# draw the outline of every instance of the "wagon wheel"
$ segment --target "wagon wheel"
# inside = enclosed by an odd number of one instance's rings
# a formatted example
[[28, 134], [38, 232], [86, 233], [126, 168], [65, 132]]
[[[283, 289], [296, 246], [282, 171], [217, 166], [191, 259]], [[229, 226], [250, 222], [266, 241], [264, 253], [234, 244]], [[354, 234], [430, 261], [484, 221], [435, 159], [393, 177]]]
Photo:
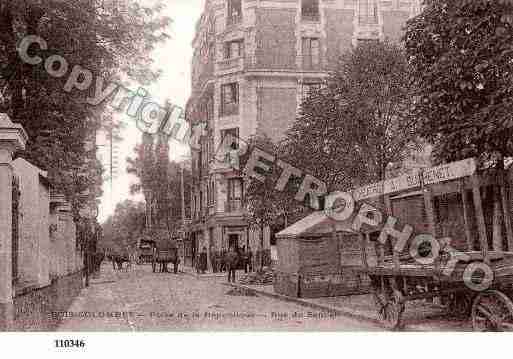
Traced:
[[[373, 281], [373, 291], [374, 299], [378, 308], [378, 316], [386, 328], [392, 330], [397, 330], [402, 328], [402, 316], [405, 308], [403, 295], [397, 288], [391, 288], [397, 286], [385, 279], [381, 286], [380, 284], [381, 278], [375, 278]], [[393, 279], [389, 280], [393, 282]]]
[[468, 318], [471, 312], [472, 306], [472, 298], [470, 295], [463, 293], [454, 293], [449, 296], [449, 310], [450, 314], [458, 318]]
[[374, 302], [378, 309], [378, 312], [381, 313], [387, 302], [389, 297], [387, 293], [382, 289], [381, 284], [381, 278], [376, 277], [374, 276], [370, 276], [371, 280], [372, 291]]
[[401, 329], [403, 325], [402, 321], [402, 317], [404, 312], [405, 307], [404, 300], [402, 293], [397, 290], [394, 290], [389, 297], [387, 301], [380, 311], [380, 318], [387, 329], [392, 330], [397, 330]]
[[478, 295], [474, 301], [472, 308], [472, 323], [474, 331], [493, 331], [497, 332], [504, 331], [513, 331], [513, 303], [510, 298], [500, 291], [494, 290], [490, 290]]

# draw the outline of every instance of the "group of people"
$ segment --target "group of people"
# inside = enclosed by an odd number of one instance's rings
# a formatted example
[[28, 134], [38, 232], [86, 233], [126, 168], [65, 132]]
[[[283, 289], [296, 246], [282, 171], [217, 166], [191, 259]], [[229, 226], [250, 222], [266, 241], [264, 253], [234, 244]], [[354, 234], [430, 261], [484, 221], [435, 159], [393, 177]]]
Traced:
[[[228, 272], [228, 282], [235, 282], [235, 276], [236, 270], [244, 270], [244, 273], [253, 272], [256, 267], [255, 258], [255, 254], [249, 245], [247, 249], [244, 245], [241, 249], [232, 247], [227, 250], [217, 251], [211, 249], [210, 256], [211, 265], [213, 273]], [[197, 258], [197, 273], [205, 273], [208, 268], [208, 256], [206, 247], [203, 247]]]

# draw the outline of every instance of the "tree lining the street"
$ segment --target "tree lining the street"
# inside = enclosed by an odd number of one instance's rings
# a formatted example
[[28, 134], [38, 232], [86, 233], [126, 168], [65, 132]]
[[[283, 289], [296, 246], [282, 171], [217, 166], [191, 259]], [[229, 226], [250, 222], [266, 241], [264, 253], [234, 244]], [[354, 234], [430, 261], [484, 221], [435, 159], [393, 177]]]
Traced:
[[385, 179], [387, 167], [392, 163], [404, 160], [412, 151], [417, 149], [416, 120], [410, 115], [411, 91], [408, 74], [409, 69], [404, 52], [399, 45], [385, 42], [381, 42], [361, 44], [342, 55], [338, 67], [321, 88], [312, 91], [301, 105], [300, 115], [288, 132], [285, 144], [285, 150], [287, 161], [326, 183], [328, 192], [339, 190], [346, 190], [359, 185], [375, 182]]
[[145, 205], [141, 202], [136, 202], [129, 200], [125, 200], [117, 205], [113, 214], [106, 220], [102, 226], [103, 231], [103, 235], [98, 246], [99, 250], [109, 250], [120, 254], [126, 251], [127, 246], [134, 248], [143, 234], [145, 229]]
[[26, 150], [17, 154], [45, 170], [54, 186], [64, 193], [73, 206], [73, 211], [76, 219], [81, 205], [96, 200], [101, 194], [101, 165], [96, 159], [96, 148], [89, 148], [86, 143], [94, 143], [95, 132], [102, 128], [102, 119], [111, 124], [111, 113], [105, 110], [105, 104], [90, 107], [85, 101], [94, 91], [94, 82], [89, 91], [73, 91], [68, 94], [62, 90], [67, 77], [57, 79], [49, 75], [42, 67], [25, 64], [17, 54], [17, 45], [26, 35], [36, 35], [48, 42], [48, 50], [38, 51], [42, 58], [57, 54], [65, 58], [70, 66], [79, 65], [91, 71], [95, 77], [101, 77], [105, 83], [131, 81], [146, 85], [157, 79], [160, 72], [153, 69], [152, 51], [156, 46], [169, 38], [165, 31], [171, 19], [161, 15], [163, 8], [162, 1], [150, 6], [143, 6], [132, 0], [115, 1], [103, 0], [50, 1], [30, 0], [18, 1], [0, 0], [0, 111], [8, 113], [13, 121], [23, 125], [29, 136]]
[[[408, 75], [409, 69], [403, 49], [398, 45], [387, 43], [370, 43], [360, 45], [341, 56], [338, 68], [319, 89], [312, 89], [301, 105], [299, 116], [280, 143], [274, 143], [264, 134], [249, 139], [246, 154], [251, 153], [253, 148], [258, 148], [275, 158], [273, 162], [266, 162], [269, 168], [262, 182], [253, 178], [246, 178], [244, 196], [248, 209], [246, 216], [250, 226], [260, 229], [266, 226], [283, 228], [312, 212], [308, 197], [303, 204], [295, 199], [302, 182], [302, 177], [292, 176], [283, 191], [277, 191], [275, 187], [282, 170], [276, 161], [280, 160], [297, 168], [303, 175], [308, 174], [325, 183], [328, 192], [348, 190], [356, 186], [384, 180], [389, 164], [401, 162], [420, 148], [415, 119], [410, 115], [411, 89]], [[241, 162], [242, 169], [247, 159], [243, 156]]]
[[[412, 73], [417, 100], [412, 114], [419, 120], [419, 133], [434, 145], [435, 160], [440, 163], [475, 157], [484, 167], [495, 168], [501, 173], [504, 168], [506, 158], [513, 156], [513, 42], [513, 0], [428, 0], [422, 13], [406, 23], [405, 46]], [[493, 213], [493, 249], [502, 249], [502, 227], [503, 221], [500, 186], [494, 186], [493, 193], [494, 208]]]
[[[135, 176], [137, 181], [130, 186], [131, 194], [143, 193], [145, 200], [148, 225], [167, 230], [169, 236], [177, 227], [181, 226], [182, 213], [181, 205], [182, 201], [182, 168], [185, 164], [169, 160], [169, 136], [164, 134], [154, 135], [143, 133], [142, 142], [134, 147], [134, 157], [127, 157], [127, 172]], [[189, 169], [183, 168], [183, 175], [184, 197], [186, 213], [186, 217], [190, 216], [190, 200], [192, 175]]]
[[412, 114], [419, 120], [419, 133], [434, 145], [435, 157], [438, 162], [453, 161], [469, 157], [477, 157], [484, 161], [494, 161], [496, 165], [503, 166], [502, 158], [513, 155], [513, 119], [511, 115], [513, 108], [513, 42], [513, 0], [494, 1], [480, 0], [428, 0], [423, 13], [407, 22], [404, 40], [408, 59], [412, 69], [411, 73], [415, 86], [417, 100]]

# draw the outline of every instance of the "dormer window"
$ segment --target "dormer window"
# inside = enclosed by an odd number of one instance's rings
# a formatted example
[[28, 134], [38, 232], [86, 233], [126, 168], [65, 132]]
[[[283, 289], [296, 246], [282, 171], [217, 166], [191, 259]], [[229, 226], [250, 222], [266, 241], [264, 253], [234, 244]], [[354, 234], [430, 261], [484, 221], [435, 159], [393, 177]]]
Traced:
[[240, 23], [242, 19], [242, 11], [241, 0], [228, 0], [228, 4], [227, 25], [229, 26], [238, 23]]
[[301, 15], [303, 20], [310, 21], [319, 21], [320, 16], [319, 5], [319, 0], [302, 0], [301, 3]]

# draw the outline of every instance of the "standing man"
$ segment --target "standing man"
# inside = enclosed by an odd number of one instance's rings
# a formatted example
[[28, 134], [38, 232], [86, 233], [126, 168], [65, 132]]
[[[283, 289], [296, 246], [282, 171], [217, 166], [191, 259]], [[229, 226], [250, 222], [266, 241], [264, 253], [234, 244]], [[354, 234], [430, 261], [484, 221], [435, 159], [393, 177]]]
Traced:
[[238, 263], [238, 255], [233, 248], [233, 247], [230, 246], [229, 250], [226, 255], [226, 262], [228, 273], [228, 280], [229, 284], [231, 282], [235, 283], [236, 275], [236, 270]]
[[211, 262], [213, 274], [218, 272], [218, 255], [216, 250], [212, 247], [210, 252], [211, 254]]
[[250, 246], [249, 245], [247, 251], [247, 255], [248, 261], [247, 259], [247, 264], [249, 267], [249, 272], [253, 272], [253, 254], [252, 250]]
[[92, 273], [93, 269], [93, 256], [96, 251], [96, 229], [95, 225], [92, 220], [88, 219], [84, 221], [84, 226], [82, 230], [82, 238], [84, 245], [84, 265], [85, 283], [85, 287], [89, 287], [89, 278]]
[[220, 262], [221, 260], [220, 271], [222, 272], [226, 271], [226, 255], [227, 253], [225, 249], [223, 248], [220, 254]]
[[200, 268], [201, 274], [205, 274], [205, 273], [207, 269], [207, 263], [208, 259], [206, 247], [204, 245], [201, 252], [200, 253], [199, 261], [200, 263]]
[[240, 254], [240, 260], [242, 261], [242, 265], [245, 273], [248, 273], [248, 262], [249, 256], [245, 246], [243, 246], [242, 251]]

